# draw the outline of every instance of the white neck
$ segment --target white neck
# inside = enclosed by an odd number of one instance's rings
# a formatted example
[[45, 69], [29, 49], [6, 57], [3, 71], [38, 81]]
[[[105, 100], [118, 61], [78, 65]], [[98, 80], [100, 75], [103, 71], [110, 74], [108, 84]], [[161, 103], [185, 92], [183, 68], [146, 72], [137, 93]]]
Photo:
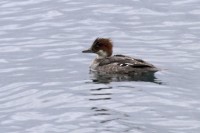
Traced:
[[107, 52], [103, 51], [104, 50], [99, 50], [97, 53], [97, 59], [102, 59], [107, 57], [108, 56]]

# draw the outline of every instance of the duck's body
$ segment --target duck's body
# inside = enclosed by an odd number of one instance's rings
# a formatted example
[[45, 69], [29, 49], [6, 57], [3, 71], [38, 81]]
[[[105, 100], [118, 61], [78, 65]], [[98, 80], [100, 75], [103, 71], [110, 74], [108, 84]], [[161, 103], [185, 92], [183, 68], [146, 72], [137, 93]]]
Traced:
[[133, 58], [128, 56], [120, 55], [113, 55], [115, 56], [108, 57], [101, 59], [96, 58], [93, 62], [90, 67], [91, 70], [94, 71], [102, 73], [119, 74], [129, 74], [135, 72], [142, 72], [151, 71], [155, 71], [159, 70], [152, 65], [140, 59]]
[[137, 72], [155, 72], [159, 70], [154, 66], [153, 65], [142, 60], [127, 56], [123, 55], [117, 55], [111, 56], [112, 54], [112, 43], [110, 39], [101, 38], [97, 38], [94, 42], [90, 49], [83, 51], [83, 53], [95, 53], [98, 55], [91, 65], [90, 68], [91, 71], [94, 71], [99, 73], [118, 74], [129, 74]]

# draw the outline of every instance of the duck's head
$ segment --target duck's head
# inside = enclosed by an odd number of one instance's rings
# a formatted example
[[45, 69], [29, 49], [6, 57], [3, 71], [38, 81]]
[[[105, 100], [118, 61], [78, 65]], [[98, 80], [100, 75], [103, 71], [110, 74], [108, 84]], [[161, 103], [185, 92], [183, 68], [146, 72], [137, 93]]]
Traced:
[[81, 52], [86, 53], [96, 53], [98, 56], [98, 58], [102, 58], [109, 57], [112, 55], [112, 46], [113, 48], [112, 41], [110, 39], [106, 38], [98, 38], [93, 42], [92, 46], [88, 49]]

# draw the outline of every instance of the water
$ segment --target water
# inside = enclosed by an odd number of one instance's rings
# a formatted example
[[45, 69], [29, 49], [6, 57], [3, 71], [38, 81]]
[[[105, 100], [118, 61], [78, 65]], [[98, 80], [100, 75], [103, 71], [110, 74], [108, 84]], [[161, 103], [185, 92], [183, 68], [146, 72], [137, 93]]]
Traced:
[[[199, 87], [200, 67], [200, 31], [200, 2], [197, 0], [170, 0], [166, 1], [150, 0], [128, 0], [124, 1], [120, 0], [111, 1], [103, 0], [87, 0], [83, 1], [79, 0], [61, 0], [57, 1], [49, 0], [22, 0], [18, 1], [6, 0], [1, 0], [0, 5], [0, 82], [0, 125], [1, 133], [112, 133], [200, 133], [200, 91]], [[121, 81], [110, 79], [103, 80], [107, 82], [100, 82], [99, 77], [89, 73], [88, 67], [92, 60], [95, 56], [80, 53], [83, 49], [88, 48], [96, 37], [107, 37], [112, 38], [115, 46], [114, 53], [124, 54], [140, 58], [152, 63], [163, 70], [156, 73], [154, 80], [135, 81], [123, 80]]]

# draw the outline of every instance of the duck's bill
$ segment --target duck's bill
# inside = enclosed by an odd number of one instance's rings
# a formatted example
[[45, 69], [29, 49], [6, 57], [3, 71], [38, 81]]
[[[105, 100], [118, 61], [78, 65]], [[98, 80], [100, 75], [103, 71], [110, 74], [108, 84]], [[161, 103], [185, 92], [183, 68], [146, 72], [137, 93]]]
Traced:
[[94, 52], [90, 49], [86, 49], [88, 50], [83, 50], [82, 53], [92, 53]]

